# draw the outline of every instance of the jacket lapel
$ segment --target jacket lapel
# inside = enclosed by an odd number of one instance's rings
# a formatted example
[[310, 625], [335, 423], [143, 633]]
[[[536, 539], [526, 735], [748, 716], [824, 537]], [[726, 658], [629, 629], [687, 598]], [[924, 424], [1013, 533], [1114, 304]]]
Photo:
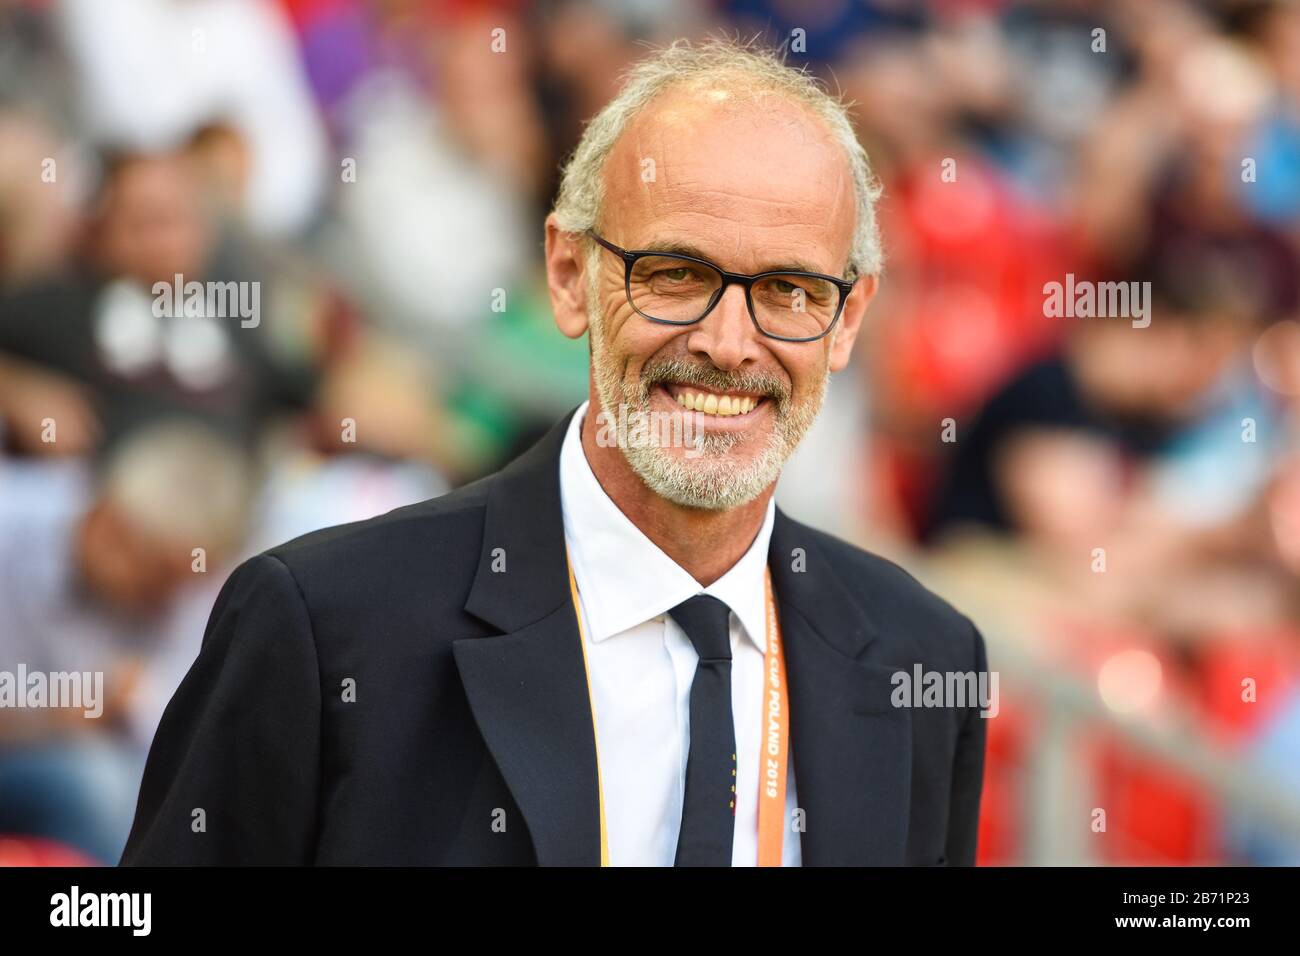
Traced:
[[570, 599], [559, 489], [559, 454], [572, 411], [530, 450], [489, 481], [482, 545], [477, 573], [465, 609], [504, 633], [499, 636], [455, 640], [452, 650], [479, 730], [525, 819], [540, 865], [600, 865], [599, 801], [593, 722], [577, 620]]
[[791, 741], [799, 803], [806, 815], [800, 844], [804, 865], [903, 865], [909, 814], [911, 767], [911, 711], [891, 706], [893, 665], [871, 661], [877, 634], [860, 606], [853, 601], [810, 530], [777, 510], [769, 553], [789, 675]]

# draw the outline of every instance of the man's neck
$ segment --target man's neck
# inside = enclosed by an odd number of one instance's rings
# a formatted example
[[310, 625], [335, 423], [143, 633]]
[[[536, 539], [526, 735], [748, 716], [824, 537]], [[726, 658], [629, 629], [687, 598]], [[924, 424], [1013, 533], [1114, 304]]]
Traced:
[[649, 488], [632, 469], [621, 449], [613, 445], [603, 446], [597, 442], [596, 410], [600, 406], [594, 401], [589, 404], [581, 430], [582, 449], [599, 484], [614, 503], [652, 542], [703, 586], [708, 586], [723, 576], [749, 549], [762, 526], [774, 484], [753, 500], [731, 510], [713, 510], [688, 508], [667, 500]]

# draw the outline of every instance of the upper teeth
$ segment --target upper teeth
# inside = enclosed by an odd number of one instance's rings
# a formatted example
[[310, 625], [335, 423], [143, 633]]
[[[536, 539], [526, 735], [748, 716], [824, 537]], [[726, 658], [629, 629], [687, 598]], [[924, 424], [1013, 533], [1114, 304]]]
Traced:
[[758, 400], [747, 396], [739, 396], [719, 395], [711, 393], [697, 393], [689, 391], [682, 391], [676, 395], [677, 402], [688, 409], [712, 415], [729, 416], [744, 414], [753, 409]]

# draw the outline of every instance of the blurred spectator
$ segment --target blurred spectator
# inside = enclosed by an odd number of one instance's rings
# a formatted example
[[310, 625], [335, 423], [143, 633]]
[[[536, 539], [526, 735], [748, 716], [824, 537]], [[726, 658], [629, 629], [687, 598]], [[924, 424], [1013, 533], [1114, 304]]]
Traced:
[[[1241, 418], [1253, 417], [1266, 443], [1275, 432], [1268, 426], [1275, 413], [1241, 365], [1255, 327], [1255, 311], [1221, 283], [1207, 262], [1190, 271], [1181, 257], [1151, 284], [1148, 327], [1135, 327], [1129, 316], [1056, 319], [1075, 324], [1065, 353], [1029, 367], [994, 396], [954, 445], [951, 468], [933, 510], [932, 534], [965, 521], [1029, 535], [1054, 535], [1053, 521], [1068, 522], [1097, 533], [1114, 522], [1082, 505], [1093, 493], [1098, 507], [1118, 505], [1124, 485], [1132, 483], [1123, 462], [1150, 463], [1186, 456], [1225, 429], [1233, 453], [1214, 464], [1221, 488], [1161, 486], [1157, 493], [1171, 508], [1179, 495], [1197, 502], [1188, 520], [1204, 519], [1207, 501], [1219, 504], [1212, 517], [1223, 518], [1247, 506], [1264, 481], [1257, 465], [1264, 455], [1241, 454]], [[1059, 448], [1061, 457], [1055, 466], [1049, 448]], [[1085, 453], [1088, 446], [1097, 448], [1099, 458]], [[1152, 275], [1141, 269], [1131, 275]]]
[[249, 144], [250, 176], [243, 209], [251, 227], [276, 236], [306, 228], [318, 210], [328, 168], [324, 132], [314, 107], [288, 24], [274, 4], [257, 0], [123, 0], [109, 5], [93, 0], [58, 0], [60, 34], [76, 71], [82, 119], [92, 140], [125, 150], [152, 152], [180, 146], [199, 128], [218, 121], [234, 125]]
[[348, 165], [338, 196], [346, 263], [354, 280], [379, 304], [386, 325], [426, 345], [436, 343], [444, 364], [458, 363], [477, 329], [515, 293], [537, 264], [537, 243], [529, 227], [545, 203], [553, 157], [532, 84], [536, 53], [531, 30], [510, 10], [451, 9], [417, 23], [419, 41], [405, 56], [378, 63], [371, 74], [355, 85], [337, 111]]
[[101, 714], [90, 720], [82, 709], [7, 709], [0, 711], [0, 832], [42, 836], [61, 841], [105, 863], [114, 863], [126, 838], [144, 755], [158, 717], [197, 649], [196, 608], [208, 609], [230, 558], [241, 550], [255, 485], [248, 461], [235, 447], [189, 422], [170, 422], [133, 435], [111, 449], [94, 473], [78, 462], [0, 462], [0, 604], [6, 611], [0, 636], [0, 669], [11, 673], [96, 673], [102, 676]]
[[[75, 453], [86, 449], [81, 437], [97, 419], [109, 437], [152, 415], [179, 410], [202, 415], [244, 440], [277, 403], [302, 403], [308, 383], [293, 386], [294, 371], [276, 364], [266, 328], [261, 328], [261, 310], [271, 311], [273, 296], [261, 297], [261, 280], [229, 257], [219, 257], [218, 236], [188, 157], [177, 153], [117, 155], [107, 159], [83, 253], [68, 271], [0, 297], [0, 367], [12, 384], [0, 387], [0, 420], [8, 429], [10, 447], [26, 453]], [[194, 316], [169, 294], [161, 309], [154, 286], [161, 282], [169, 293], [180, 275], [182, 283], [214, 281], [239, 289], [242, 303], [257, 305], [256, 315]], [[47, 418], [64, 427], [68, 445], [35, 438]], [[57, 404], [43, 408], [32, 399], [34, 385], [57, 397]]]
[[34, 282], [51, 275], [61, 268], [75, 239], [78, 213], [77, 170], [75, 158], [40, 121], [31, 116], [15, 112], [0, 112], [0, 140], [5, 146], [0, 152], [0, 287]]

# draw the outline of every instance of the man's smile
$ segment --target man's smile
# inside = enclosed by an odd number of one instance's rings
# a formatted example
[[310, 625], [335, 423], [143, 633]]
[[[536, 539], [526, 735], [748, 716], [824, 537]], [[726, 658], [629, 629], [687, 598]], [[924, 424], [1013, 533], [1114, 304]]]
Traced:
[[727, 430], [743, 430], [768, 414], [771, 401], [767, 396], [752, 391], [734, 390], [725, 391], [706, 388], [698, 385], [670, 383], [657, 383], [652, 389], [652, 401], [661, 408], [671, 403], [681, 410], [697, 413], [696, 424], [712, 429]]

